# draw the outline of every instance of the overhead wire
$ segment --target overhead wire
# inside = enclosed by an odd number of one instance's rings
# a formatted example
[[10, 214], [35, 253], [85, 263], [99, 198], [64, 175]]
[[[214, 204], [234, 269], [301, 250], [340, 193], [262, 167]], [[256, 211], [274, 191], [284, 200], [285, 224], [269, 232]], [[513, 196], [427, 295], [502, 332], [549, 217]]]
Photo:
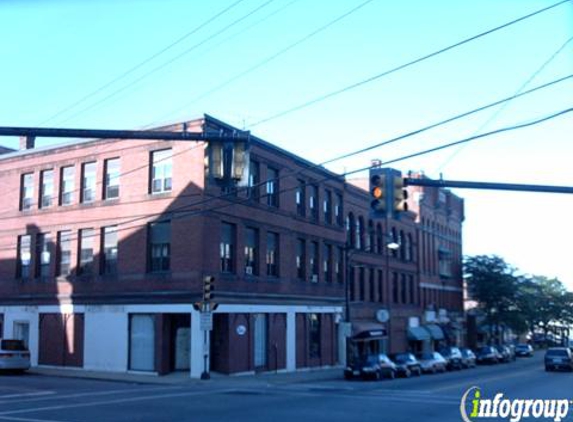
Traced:
[[562, 0], [551, 5], [508, 22], [449, 45], [400, 65], [367, 78], [309, 100], [259, 120], [249, 125], [249, 128], [252, 128], [300, 110], [333, 97], [365, 85], [392, 74], [429, 59], [493, 33], [501, 30], [550, 10], [573, 0]]
[[46, 124], [98, 94], [112, 85], [118, 82], [155, 59], [173, 48], [185, 40], [241, 3], [246, 0], [237, 0], [230, 5], [226, 7], [197, 26], [176, 40], [140, 62], [126, 70], [119, 75], [87, 94], [68, 106], [60, 110], [38, 125], [39, 126]]
[[[573, 41], [573, 36], [567, 40], [534, 72], [526, 80], [515, 92], [516, 95], [523, 91], [547, 66], [567, 47], [567, 45]], [[481, 125], [476, 130], [474, 134], [480, 133], [486, 127], [498, 118], [505, 109], [509, 106], [510, 102], [509, 101], [504, 103]], [[470, 144], [463, 144], [455, 151], [438, 167], [437, 172], [441, 172], [450, 162]]]
[[266, 65], [295, 48], [348, 17], [361, 9], [374, 0], [366, 0], [314, 30], [265, 58], [257, 63], [238, 73], [221, 83], [209, 89], [178, 108], [160, 117], [158, 121], [162, 120], [169, 116], [179, 112], [200, 100], [218, 91], [245, 76]]
[[259, 5], [247, 13], [199, 42], [168, 60], [146, 72], [134, 80], [115, 90], [106, 96], [99, 100], [73, 114], [59, 123], [62, 124], [85, 113], [106, 102], [110, 99], [152, 75], [170, 65], [211, 40], [253, 15], [276, 0], [266, 0], [265, 2]]

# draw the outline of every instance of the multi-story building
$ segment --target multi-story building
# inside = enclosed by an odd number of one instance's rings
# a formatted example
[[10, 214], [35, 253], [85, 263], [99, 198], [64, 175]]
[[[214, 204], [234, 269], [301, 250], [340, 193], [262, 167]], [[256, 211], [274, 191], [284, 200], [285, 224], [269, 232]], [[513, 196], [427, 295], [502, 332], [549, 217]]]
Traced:
[[[236, 191], [215, 184], [208, 170], [209, 146], [202, 142], [94, 139], [35, 149], [32, 139], [24, 140], [21, 151], [0, 154], [0, 178], [2, 185], [0, 244], [0, 336], [22, 338], [29, 344], [34, 365], [82, 367], [89, 370], [168, 372], [185, 369], [195, 378], [207, 368], [224, 373], [240, 373], [270, 370], [291, 371], [303, 368], [333, 366], [345, 358], [344, 335], [351, 335], [356, 350], [399, 351], [414, 347], [429, 300], [423, 294], [426, 283], [441, 292], [440, 307], [454, 306], [455, 299], [444, 299], [454, 282], [421, 281], [421, 237], [417, 214], [409, 213], [382, 221], [368, 220], [369, 192], [344, 181], [342, 177], [252, 136], [248, 187]], [[205, 323], [192, 305], [201, 300], [204, 277], [214, 276], [214, 301], [220, 304], [213, 313], [213, 331], [202, 331]], [[231, 133], [237, 130], [207, 115], [201, 119], [161, 129]], [[351, 331], [344, 329], [346, 303], [350, 303]], [[439, 266], [439, 249], [433, 249], [426, 258]]]

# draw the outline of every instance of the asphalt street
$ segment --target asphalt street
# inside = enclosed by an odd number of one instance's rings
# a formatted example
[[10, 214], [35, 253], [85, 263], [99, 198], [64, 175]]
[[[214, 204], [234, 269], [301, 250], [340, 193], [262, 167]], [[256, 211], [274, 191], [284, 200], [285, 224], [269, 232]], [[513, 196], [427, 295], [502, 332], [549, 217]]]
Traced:
[[[545, 373], [542, 362], [542, 353], [532, 358], [519, 359], [514, 363], [486, 366], [443, 374], [384, 381], [345, 381], [337, 371], [331, 379], [318, 380], [268, 376], [262, 377], [220, 378], [204, 382], [184, 382], [168, 385], [97, 380], [28, 374], [0, 376], [0, 421], [41, 422], [98, 422], [219, 421], [248, 422], [313, 421], [392, 421], [461, 421], [460, 402], [464, 392], [473, 386], [479, 387], [483, 398], [493, 398], [498, 392], [511, 399], [573, 399], [573, 373]], [[573, 421], [573, 404], [571, 410], [564, 420]], [[484, 420], [510, 420], [489, 418]]]

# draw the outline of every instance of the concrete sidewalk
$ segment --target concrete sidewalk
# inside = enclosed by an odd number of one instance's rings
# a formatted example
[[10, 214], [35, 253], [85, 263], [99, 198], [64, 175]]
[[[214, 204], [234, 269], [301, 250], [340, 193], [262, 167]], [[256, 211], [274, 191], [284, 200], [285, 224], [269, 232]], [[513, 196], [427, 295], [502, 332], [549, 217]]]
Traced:
[[342, 367], [334, 367], [309, 370], [301, 370], [296, 372], [282, 373], [266, 372], [258, 374], [236, 375], [229, 376], [217, 373], [211, 373], [211, 379], [205, 380], [190, 378], [188, 372], [176, 372], [161, 376], [153, 374], [122, 372], [93, 371], [71, 368], [33, 367], [27, 373], [46, 376], [78, 378], [129, 383], [140, 384], [179, 385], [198, 385], [252, 387], [259, 385], [276, 385], [326, 381], [339, 379], [343, 378]]

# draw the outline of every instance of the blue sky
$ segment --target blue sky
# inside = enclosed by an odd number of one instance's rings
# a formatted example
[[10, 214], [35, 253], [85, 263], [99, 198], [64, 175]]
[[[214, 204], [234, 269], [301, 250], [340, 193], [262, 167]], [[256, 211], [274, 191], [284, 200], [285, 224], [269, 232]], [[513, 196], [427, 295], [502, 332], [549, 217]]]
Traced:
[[[573, 1], [360, 87], [279, 118], [256, 124], [264, 119], [550, 5], [558, 2], [542, 0], [421, 1], [393, 2], [382, 0], [221, 0], [205, 2], [176, 0], [104, 0], [92, 1], [52, 0], [0, 1], [0, 53], [0, 125], [132, 129], [193, 118], [208, 113], [231, 124], [252, 130], [256, 135], [311, 160], [317, 162], [402, 134], [516, 93], [522, 87], [531, 88], [573, 73], [573, 41], [564, 44], [573, 37]], [[573, 288], [573, 263], [568, 246], [573, 230], [569, 219], [573, 212], [573, 195], [468, 191], [456, 191], [466, 199], [465, 253], [497, 253], [523, 272], [557, 276]], [[572, 116], [568, 114], [537, 126], [482, 139], [460, 149], [456, 148], [395, 164], [401, 171], [424, 170], [429, 176], [450, 179], [541, 184], [573, 185]], [[435, 130], [328, 166], [336, 172], [364, 167], [374, 158], [388, 160], [482, 132], [522, 123], [573, 107], [573, 83], [571, 79], [539, 92]], [[109, 83], [187, 34], [191, 35], [118, 81]], [[3, 138], [0, 144], [16, 148], [17, 139]], [[341, 19], [309, 38], [304, 38], [336, 19]], [[41, 146], [55, 141], [47, 139], [36, 142]], [[270, 61], [263, 62], [304, 39]]]

